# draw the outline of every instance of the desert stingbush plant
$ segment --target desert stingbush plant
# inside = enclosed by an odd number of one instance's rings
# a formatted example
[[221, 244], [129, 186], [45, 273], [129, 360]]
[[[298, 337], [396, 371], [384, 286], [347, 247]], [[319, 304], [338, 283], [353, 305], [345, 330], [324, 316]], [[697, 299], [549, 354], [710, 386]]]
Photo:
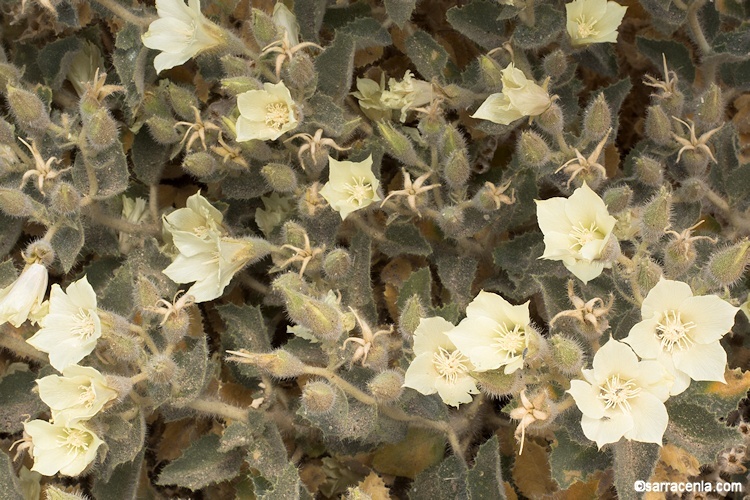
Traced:
[[0, 498], [88, 496], [105, 500], [168, 496], [218, 498], [497, 498], [587, 491], [633, 499], [635, 480], [727, 482], [744, 473], [750, 429], [749, 321], [750, 205], [747, 112], [750, 75], [750, 12], [743, 2], [578, 0], [283, 2], [142, 1], [4, 2], [0, 67], [0, 258], [0, 438], [3, 442]]

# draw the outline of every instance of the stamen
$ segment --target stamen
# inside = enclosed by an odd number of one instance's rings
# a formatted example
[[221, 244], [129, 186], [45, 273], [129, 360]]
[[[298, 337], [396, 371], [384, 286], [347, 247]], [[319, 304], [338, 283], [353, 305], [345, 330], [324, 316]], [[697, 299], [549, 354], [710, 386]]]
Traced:
[[463, 364], [468, 360], [461, 352], [457, 350], [450, 352], [440, 346], [439, 351], [433, 353], [433, 363], [438, 374], [450, 384], [455, 384], [459, 376], [468, 372], [468, 368]]
[[681, 311], [670, 310], [664, 312], [661, 320], [656, 327], [656, 336], [661, 342], [662, 349], [671, 352], [675, 345], [681, 350], [686, 349], [695, 344], [688, 335], [688, 332], [696, 327], [695, 323], [691, 321], [685, 322], [681, 319]]
[[616, 407], [624, 413], [628, 415], [631, 411], [631, 406], [628, 400], [636, 396], [641, 392], [641, 388], [636, 385], [632, 378], [626, 381], [621, 380], [620, 375], [616, 374], [608, 378], [603, 385], [599, 386], [600, 393], [597, 397], [605, 402], [605, 408], [608, 409]]

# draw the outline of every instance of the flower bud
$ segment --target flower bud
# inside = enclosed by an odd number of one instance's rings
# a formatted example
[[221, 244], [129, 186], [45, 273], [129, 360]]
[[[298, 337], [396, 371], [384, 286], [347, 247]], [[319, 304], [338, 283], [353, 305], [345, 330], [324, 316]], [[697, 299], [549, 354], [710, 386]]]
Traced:
[[535, 121], [540, 128], [551, 135], [556, 135], [562, 133], [564, 123], [564, 119], [562, 111], [559, 105], [553, 102], [545, 112], [535, 118]]
[[477, 382], [481, 392], [490, 396], [496, 398], [519, 392], [523, 387], [523, 382], [520, 375], [523, 370], [517, 370], [510, 374], [505, 374], [503, 368], [484, 372], [472, 372], [471, 374]]
[[600, 140], [610, 130], [612, 119], [612, 115], [611, 110], [604, 96], [601, 92], [589, 105], [584, 114], [583, 122], [584, 134], [590, 140]]
[[349, 274], [353, 262], [349, 252], [343, 249], [337, 248], [327, 254], [323, 262], [323, 270], [327, 278], [335, 282], [343, 281]]
[[471, 174], [471, 167], [466, 149], [457, 149], [452, 152], [444, 164], [443, 175], [448, 185], [453, 189], [458, 190], [464, 188]]
[[695, 261], [697, 254], [693, 244], [689, 239], [675, 238], [669, 241], [665, 246], [664, 251], [664, 262], [666, 275], [672, 279], [676, 278], [688, 271]]
[[517, 144], [517, 150], [519, 161], [522, 165], [527, 165], [533, 167], [540, 167], [544, 165], [549, 161], [550, 155], [550, 150], [545, 140], [537, 133], [531, 130], [524, 130]]
[[50, 197], [51, 200], [50, 207], [53, 212], [63, 215], [71, 215], [77, 213], [80, 209], [80, 204], [81, 200], [80, 195], [73, 185], [67, 182], [58, 182], [52, 191]]
[[49, 114], [45, 105], [42, 101], [36, 94], [7, 84], [7, 93], [8, 103], [17, 122], [27, 131], [39, 133], [45, 132], [50, 124]]
[[22, 72], [15, 66], [11, 64], [0, 63], [0, 88], [5, 88], [9, 85], [17, 85], [22, 76]]
[[305, 369], [305, 365], [302, 361], [292, 354], [282, 349], [278, 349], [269, 353], [251, 353], [244, 350], [240, 352], [228, 351], [236, 356], [228, 358], [230, 360], [253, 365], [273, 376], [279, 378], [292, 378], [303, 374]]
[[427, 312], [418, 295], [414, 294], [409, 298], [406, 301], [399, 317], [398, 330], [403, 339], [411, 343], [412, 338], [422, 318], [427, 317]]
[[336, 389], [328, 382], [321, 380], [307, 382], [302, 391], [301, 402], [302, 406], [306, 412], [312, 415], [317, 415], [329, 413], [336, 406], [338, 395]]
[[49, 267], [55, 259], [55, 252], [50, 243], [44, 240], [35, 240], [26, 247], [24, 253], [27, 259], [41, 263], [46, 267]]
[[696, 122], [701, 129], [711, 129], [723, 120], [725, 103], [723, 97], [721, 88], [712, 82], [707, 91], [700, 97], [696, 112]]
[[398, 399], [403, 393], [404, 376], [401, 372], [390, 369], [382, 372], [375, 376], [368, 384], [368, 389], [378, 402], [383, 403], [390, 403]]
[[36, 213], [36, 209], [34, 200], [23, 192], [19, 190], [8, 188], [0, 188], [0, 211], [12, 217], [29, 217]]
[[478, 58], [481, 73], [485, 87], [490, 90], [501, 90], [503, 86], [502, 77], [502, 69], [498, 63], [492, 58], [485, 55], [483, 55]]
[[447, 125], [444, 130], [444, 134], [442, 138], [442, 153], [444, 157], [450, 156], [455, 150], [465, 150], [467, 147], [466, 140], [458, 129], [452, 125]]
[[192, 175], [199, 179], [206, 178], [214, 174], [219, 167], [219, 165], [215, 157], [211, 154], [204, 151], [188, 154], [184, 157], [182, 165], [183, 169]]
[[673, 144], [672, 133], [672, 124], [669, 117], [661, 106], [657, 105], [648, 107], [645, 125], [645, 132], [647, 137], [657, 144], [663, 146], [669, 146]]
[[651, 290], [660, 280], [664, 276], [660, 266], [650, 258], [645, 256], [633, 258], [635, 265], [636, 281], [640, 289], [644, 292]]
[[252, 29], [254, 37], [260, 47], [264, 47], [275, 41], [277, 34], [277, 29], [272, 17], [259, 9], [253, 8], [252, 11]]
[[654, 187], [661, 186], [664, 180], [663, 165], [656, 159], [646, 156], [639, 156], [635, 161], [635, 173], [638, 180], [645, 185]]
[[705, 268], [707, 276], [712, 283], [720, 287], [728, 287], [740, 280], [744, 274], [750, 260], [750, 242], [746, 239], [716, 252], [711, 256]]
[[245, 92], [255, 90], [262, 90], [262, 86], [256, 79], [246, 76], [236, 76], [222, 79], [221, 82], [222, 89], [232, 96], [236, 96]]
[[146, 120], [151, 137], [158, 143], [162, 145], [167, 145], [177, 143], [182, 139], [175, 128], [175, 120], [167, 119], [157, 116], [152, 116]]
[[294, 277], [299, 278], [295, 273], [288, 273], [274, 281], [273, 288], [283, 295], [289, 316], [294, 322], [307, 328], [317, 337], [324, 341], [335, 340], [343, 333], [342, 315], [338, 308], [308, 296], [300, 292], [300, 287], [296, 285]]
[[102, 107], [97, 109], [92, 115], [83, 115], [83, 122], [86, 134], [87, 145], [95, 152], [99, 152], [112, 145], [115, 141], [119, 139], [119, 130], [116, 122], [107, 109]]
[[194, 120], [195, 116], [195, 113], [193, 108], [198, 109], [199, 105], [198, 101], [193, 90], [173, 83], [170, 83], [168, 87], [168, 94], [169, 100], [175, 112], [184, 120]]
[[551, 361], [555, 368], [564, 374], [569, 375], [574, 375], [579, 373], [584, 361], [584, 356], [582, 348], [575, 340], [558, 335], [550, 338], [551, 354]]
[[560, 77], [564, 74], [568, 67], [567, 56], [564, 51], [560, 49], [556, 49], [544, 57], [543, 62], [544, 74], [548, 75], [555, 79]]
[[404, 134], [397, 130], [392, 124], [382, 121], [377, 124], [381, 136], [385, 142], [387, 152], [402, 163], [406, 165], [420, 165], [423, 163], [418, 157], [411, 140]]
[[[282, 228], [282, 233], [286, 244], [289, 244], [299, 248], [305, 248], [305, 237], [307, 233], [304, 227], [293, 221], [287, 221]], [[299, 284], [295, 283], [295, 285], [300, 286]]]
[[611, 188], [604, 192], [602, 198], [610, 214], [616, 214], [628, 208], [629, 205], [632, 199], [633, 191], [629, 186], [625, 185], [615, 187]]
[[165, 385], [171, 383], [177, 372], [177, 366], [173, 359], [169, 355], [163, 354], [155, 354], [150, 358], [148, 363], [145, 368], [145, 371], [148, 375], [148, 380], [157, 385]]
[[662, 187], [652, 200], [647, 203], [643, 208], [641, 216], [641, 236], [645, 242], [653, 243], [657, 242], [663, 235], [665, 231], [670, 225], [672, 202], [672, 195], [666, 187]]
[[293, 192], [297, 189], [298, 185], [296, 173], [294, 171], [291, 167], [285, 164], [274, 163], [270, 163], [261, 168], [261, 173], [272, 190], [281, 193], [289, 193]]

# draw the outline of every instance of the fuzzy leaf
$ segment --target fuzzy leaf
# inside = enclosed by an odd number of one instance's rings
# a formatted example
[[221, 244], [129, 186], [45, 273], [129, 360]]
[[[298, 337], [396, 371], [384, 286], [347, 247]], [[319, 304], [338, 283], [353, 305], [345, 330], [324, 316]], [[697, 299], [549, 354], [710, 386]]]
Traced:
[[0, 498], [7, 500], [23, 500], [24, 496], [22, 493], [20, 482], [14, 471], [13, 463], [10, 458], [6, 453], [0, 452]]
[[175, 485], [195, 491], [210, 485], [232, 479], [239, 474], [243, 463], [243, 453], [239, 448], [226, 453], [219, 452], [220, 442], [220, 437], [214, 434], [207, 434], [197, 440], [178, 458], [167, 465], [161, 472], [156, 482], [159, 485]]
[[200, 396], [208, 383], [210, 378], [208, 366], [209, 353], [205, 335], [197, 339], [185, 339], [188, 345], [193, 344], [187, 351], [177, 352], [174, 356], [174, 360], [177, 366], [177, 371], [171, 382], [172, 386], [172, 398], [169, 404], [178, 408], [183, 407]]
[[666, 56], [667, 64], [670, 71], [675, 71], [679, 77], [691, 83], [695, 78], [695, 64], [691, 58], [689, 50], [684, 44], [670, 40], [656, 40], [647, 38], [639, 35], [636, 39], [637, 47], [642, 54], [649, 58], [656, 68], [656, 74], [652, 75], [660, 79], [664, 79], [663, 70], [663, 56]]
[[370, 270], [371, 266], [371, 239], [363, 232], [358, 232], [354, 237], [351, 244], [350, 251], [353, 260], [352, 269], [348, 285], [343, 292], [345, 301], [358, 310], [360, 314], [364, 316], [365, 321], [374, 323], [377, 317], [373, 296]]
[[419, 72], [426, 80], [430, 80], [434, 78], [441, 79], [448, 60], [448, 55], [446, 51], [440, 44], [435, 41], [433, 37], [426, 32], [422, 31], [417, 31], [405, 41], [407, 54]]
[[397, 303], [399, 310], [403, 310], [407, 300], [416, 294], [423, 305], [428, 306], [432, 304], [431, 293], [432, 282], [430, 269], [425, 267], [411, 273], [409, 277], [403, 284], [399, 292]]
[[24, 224], [24, 219], [11, 217], [4, 213], [0, 213], [0, 258], [5, 257], [15, 246], [22, 231]]
[[604, 470], [611, 466], [612, 458], [610, 451], [598, 451], [595, 446], [583, 446], [572, 439], [563, 428], [555, 432], [556, 442], [553, 446], [550, 458], [550, 464], [553, 478], [561, 489], [566, 489], [576, 481], [587, 482], [590, 476], [598, 471]]
[[606, 43], [602, 44], [592, 44], [584, 51], [578, 52], [573, 55], [581, 66], [611, 78], [615, 78], [618, 72], [617, 61], [614, 49], [611, 44]]
[[641, 0], [640, 5], [650, 14], [652, 19], [657, 19], [660, 21], [653, 23], [653, 27], [666, 35], [670, 35], [678, 28], [685, 23], [686, 17], [686, 12], [678, 7], [670, 0]]
[[478, 266], [478, 260], [469, 256], [460, 256], [444, 251], [435, 260], [437, 267], [439, 277], [441, 282], [450, 292], [452, 302], [457, 303], [459, 307], [463, 310], [473, 298], [471, 292]]
[[132, 148], [133, 171], [138, 179], [147, 185], [153, 185], [158, 184], [170, 153], [169, 148], [164, 147], [155, 142], [150, 133], [145, 129], [141, 129], [135, 137]]
[[725, 423], [719, 422], [716, 415], [710, 410], [686, 397], [681, 395], [670, 399], [665, 403], [670, 417], [665, 437], [668, 441], [689, 451], [702, 463], [710, 463], [714, 460], [716, 453], [737, 443], [741, 439], [735, 428], [727, 427]]
[[512, 471], [512, 475], [515, 483], [521, 493], [530, 498], [538, 498], [544, 495], [552, 492], [556, 489], [556, 485], [551, 476], [549, 458], [544, 448], [531, 441], [527, 441], [524, 446], [524, 453], [516, 456]]
[[51, 243], [57, 257], [60, 261], [63, 271], [67, 273], [73, 266], [84, 243], [84, 231], [79, 219], [64, 225], [53, 235]]
[[453, 7], [447, 11], [446, 17], [451, 26], [459, 32], [485, 49], [492, 49], [501, 45], [505, 40], [505, 22], [501, 19], [508, 15], [514, 15], [517, 9], [507, 6], [502, 6], [497, 3], [486, 0], [474, 0], [461, 7]]
[[114, 468], [109, 479], [105, 481], [101, 475], [95, 475], [92, 491], [96, 499], [119, 500], [138, 500], [138, 488], [140, 483], [141, 471], [143, 464], [145, 449], [141, 449], [134, 460], [123, 463]]
[[[27, 418], [32, 419], [48, 409], [35, 392], [36, 386], [35, 381], [37, 377], [35, 373], [30, 371], [17, 371], [0, 379], [0, 433], [13, 434], [23, 430], [23, 423]], [[1, 335], [9, 335], [5, 331]]]
[[634, 490], [633, 486], [636, 480], [646, 481], [651, 477], [659, 457], [659, 446], [652, 443], [644, 443], [622, 439], [613, 445], [614, 453], [613, 467], [615, 474], [614, 482], [619, 498], [623, 500], [635, 500], [640, 497]]
[[320, 30], [326, 11], [326, 0], [307, 0], [309, 1], [297, 2], [294, 3], [294, 11], [300, 30], [303, 39], [308, 41], [319, 42], [318, 33]]
[[487, 498], [500, 499], [506, 499], [505, 490], [503, 484], [498, 438], [496, 434], [491, 438], [480, 446], [476, 456], [474, 466], [468, 471], [467, 478], [468, 491], [470, 498], [475, 499]]
[[[102, 418], [102, 422], [105, 426], [106, 432], [102, 437], [105, 441], [108, 448], [104, 465], [97, 475], [103, 482], [109, 482], [117, 467], [121, 464], [132, 462], [143, 449], [146, 430], [145, 418], [142, 412], [138, 411], [135, 417], [131, 420], [124, 420], [120, 414], [107, 414]], [[137, 407], [130, 405], [131, 409]]]
[[467, 473], [466, 467], [455, 455], [451, 455], [439, 464], [431, 467], [420, 474], [416, 477], [409, 492], [409, 498], [413, 499], [450, 500], [466, 500], [470, 498], [466, 489]]
[[565, 21], [566, 17], [563, 12], [546, 3], [540, 3], [535, 9], [536, 22], [532, 28], [524, 24], [519, 24], [514, 34], [514, 41], [521, 47], [527, 49], [539, 48], [553, 42], [565, 28]]
[[398, 26], [403, 29], [407, 21], [409, 21], [416, 6], [417, 0], [385, 0], [385, 6], [387, 14], [394, 22]]
[[432, 254], [432, 249], [427, 241], [416, 226], [409, 223], [401, 224], [395, 223], [388, 226], [385, 233], [386, 241], [379, 244], [379, 248], [382, 252], [391, 257], [401, 254], [409, 254], [426, 256]]
[[[239, 306], [229, 303], [216, 308], [226, 326], [226, 330], [221, 337], [223, 350], [237, 350], [243, 348], [253, 352], [264, 352], [270, 350], [271, 346], [267, 328], [260, 308], [256, 306]], [[260, 374], [256, 368], [248, 364], [232, 363], [228, 365], [233, 372], [245, 379], [257, 378]]]

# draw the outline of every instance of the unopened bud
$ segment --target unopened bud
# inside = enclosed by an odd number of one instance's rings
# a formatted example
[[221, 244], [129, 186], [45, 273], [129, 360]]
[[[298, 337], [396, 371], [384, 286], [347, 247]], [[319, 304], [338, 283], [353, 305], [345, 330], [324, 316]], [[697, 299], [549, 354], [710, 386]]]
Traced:
[[750, 260], [750, 241], [745, 240], [718, 251], [713, 254], [706, 265], [706, 273], [711, 282], [720, 287], [728, 287], [740, 280], [744, 274]]
[[465, 186], [471, 174], [471, 167], [466, 149], [457, 149], [452, 152], [444, 164], [443, 175], [448, 185], [453, 189], [459, 190]]
[[611, 129], [612, 115], [611, 110], [602, 92], [589, 105], [585, 112], [583, 122], [584, 133], [589, 140], [599, 140]]
[[44, 240], [36, 240], [29, 244], [24, 251], [25, 256], [30, 260], [38, 261], [46, 267], [49, 267], [55, 259], [55, 252], [50, 243]]
[[302, 390], [301, 403], [305, 411], [312, 415], [316, 415], [325, 414], [331, 412], [336, 405], [339, 396], [336, 389], [330, 383], [320, 380], [307, 382]]
[[414, 294], [409, 298], [406, 301], [399, 317], [398, 330], [404, 340], [411, 341], [416, 330], [422, 318], [427, 317], [427, 312], [418, 295]]
[[567, 56], [564, 51], [560, 49], [556, 49], [544, 57], [543, 62], [544, 74], [548, 75], [555, 79], [560, 77], [564, 74], [568, 67]]
[[423, 163], [418, 157], [411, 140], [406, 135], [395, 129], [392, 124], [382, 121], [377, 124], [381, 136], [383, 137], [388, 153], [405, 165], [419, 165]]
[[378, 402], [383, 403], [389, 403], [398, 399], [403, 393], [404, 376], [401, 372], [390, 369], [382, 372], [375, 376], [368, 384], [368, 389]]
[[296, 276], [296, 273], [289, 273], [276, 279], [272, 287], [283, 295], [289, 317], [296, 323], [310, 330], [316, 337], [326, 341], [337, 339], [343, 333], [342, 314], [337, 308], [322, 301], [310, 297], [299, 291], [299, 287], [295, 286], [290, 275]]
[[531, 130], [524, 130], [517, 144], [517, 150], [519, 161], [522, 165], [527, 165], [533, 167], [540, 167], [544, 165], [549, 161], [550, 155], [550, 150], [545, 140], [537, 133]]
[[252, 8], [252, 28], [254, 37], [260, 47], [264, 47], [275, 41], [277, 34], [277, 30], [273, 18], [260, 9]]
[[444, 157], [449, 157], [455, 150], [465, 150], [467, 147], [466, 140], [460, 131], [454, 125], [447, 125], [444, 130], [442, 149], [442, 153]]
[[574, 375], [579, 373], [584, 361], [584, 356], [582, 348], [576, 340], [557, 335], [550, 339], [551, 351], [551, 358], [554, 368], [567, 375]]
[[297, 177], [295, 171], [289, 166], [285, 164], [275, 163], [270, 163], [261, 168], [261, 173], [272, 190], [281, 193], [290, 193], [296, 190], [298, 186]]
[[614, 187], [604, 192], [602, 198], [610, 214], [616, 214], [628, 208], [629, 205], [632, 199], [633, 193], [632, 189], [626, 185]]
[[666, 275], [670, 278], [674, 279], [680, 276], [689, 270], [696, 260], [697, 254], [693, 244], [689, 239], [678, 238], [674, 238], [665, 245], [664, 252], [664, 262]]
[[89, 146], [94, 152], [100, 152], [113, 144], [119, 137], [119, 132], [117, 124], [107, 109], [102, 107], [90, 116], [84, 116], [83, 121], [86, 134], [86, 139]]
[[246, 76], [236, 76], [222, 79], [221, 82], [222, 89], [232, 96], [236, 96], [247, 91], [258, 90], [262, 87], [256, 79]]
[[36, 212], [35, 203], [33, 199], [19, 190], [7, 188], [0, 188], [0, 211], [12, 217], [28, 217], [32, 215]]
[[215, 157], [210, 153], [203, 151], [186, 155], [182, 164], [183, 169], [192, 175], [199, 179], [210, 177], [212, 175], [217, 171], [219, 165]]
[[661, 186], [664, 180], [664, 173], [663, 165], [656, 159], [646, 156], [640, 156], [634, 161], [635, 173], [638, 180], [645, 185], [654, 187]]
[[519, 392], [522, 389], [523, 385], [520, 375], [523, 370], [517, 370], [510, 374], [505, 374], [503, 369], [481, 372], [472, 372], [471, 374], [478, 383], [481, 392], [490, 396], [496, 398]]
[[169, 355], [163, 354], [157, 354], [152, 356], [145, 368], [145, 370], [148, 375], [148, 380], [158, 385], [165, 385], [171, 383], [177, 371], [177, 366], [173, 359]]
[[278, 349], [270, 353], [252, 353], [244, 350], [238, 351], [226, 351], [234, 356], [226, 358], [229, 360], [253, 365], [273, 376], [279, 378], [292, 378], [303, 374], [305, 370], [305, 364], [298, 358], [289, 352], [282, 349]]
[[195, 120], [195, 113], [194, 108], [198, 110], [199, 104], [194, 91], [194, 90], [172, 83], [170, 83], [168, 87], [168, 96], [174, 110], [183, 120]]
[[152, 138], [158, 143], [162, 145], [167, 145], [179, 142], [181, 138], [176, 129], [175, 128], [175, 121], [171, 119], [167, 119], [157, 116], [153, 116], [145, 120]]
[[339, 282], [343, 280], [348, 276], [352, 266], [353, 261], [348, 251], [339, 248], [333, 250], [327, 254], [323, 262], [323, 270], [327, 278], [335, 282]]
[[49, 116], [46, 107], [40, 98], [35, 94], [20, 88], [17, 88], [9, 84], [7, 87], [7, 93], [8, 103], [17, 122], [27, 131], [40, 133], [45, 132], [50, 124]]
[[643, 208], [641, 216], [641, 235], [644, 241], [654, 243], [659, 240], [670, 225], [672, 202], [672, 194], [666, 187], [662, 187], [652, 200], [647, 203]]
[[553, 102], [546, 111], [545, 110], [542, 114], [535, 118], [535, 123], [543, 130], [553, 136], [562, 133], [564, 123], [564, 119], [562, 111], [559, 105]]
[[636, 281], [640, 289], [645, 292], [651, 290], [660, 280], [663, 276], [662, 268], [658, 264], [648, 257], [644, 256], [633, 258], [635, 265]]
[[0, 63], [0, 88], [5, 88], [9, 85], [17, 85], [22, 76], [22, 72], [15, 66], [11, 64]]
[[80, 208], [81, 199], [80, 195], [73, 185], [67, 182], [58, 182], [50, 195], [51, 202], [50, 207], [53, 212], [63, 215], [70, 215], [78, 212]]
[[648, 107], [645, 125], [645, 130], [646, 136], [655, 143], [662, 146], [669, 146], [673, 144], [672, 133], [672, 124], [668, 115], [660, 105], [657, 105]]
[[696, 109], [696, 122], [700, 128], [707, 129], [712, 128], [722, 121], [724, 116], [724, 101], [721, 88], [713, 82], [704, 94], [699, 98], [699, 102]]
[[483, 54], [479, 59], [480, 70], [484, 81], [485, 87], [490, 90], [501, 90], [503, 86], [502, 79], [502, 67], [492, 58]]

